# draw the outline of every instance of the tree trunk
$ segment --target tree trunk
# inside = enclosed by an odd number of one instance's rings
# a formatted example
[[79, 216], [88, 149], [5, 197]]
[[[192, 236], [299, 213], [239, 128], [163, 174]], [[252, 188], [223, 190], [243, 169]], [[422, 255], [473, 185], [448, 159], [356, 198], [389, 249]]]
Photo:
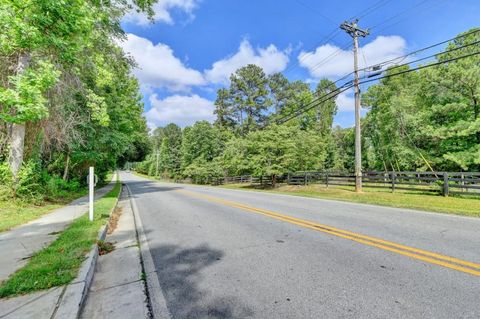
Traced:
[[9, 163], [10, 169], [15, 180], [16, 180], [19, 171], [23, 161], [24, 146], [25, 134], [25, 123], [19, 124], [14, 123], [12, 126], [11, 135], [11, 143], [9, 157]]
[[68, 172], [70, 160], [70, 156], [71, 155], [67, 154], [67, 158], [65, 167], [63, 176], [63, 180], [66, 181], [68, 176]]
[[[24, 149], [25, 135], [25, 123], [13, 123], [11, 133], [11, 144], [9, 156], [9, 166], [15, 181], [17, 180], [17, 176], [21, 166], [23, 162]], [[24, 73], [28, 67], [30, 62], [30, 54], [24, 52], [19, 58], [18, 64], [16, 70], [17, 75]]]

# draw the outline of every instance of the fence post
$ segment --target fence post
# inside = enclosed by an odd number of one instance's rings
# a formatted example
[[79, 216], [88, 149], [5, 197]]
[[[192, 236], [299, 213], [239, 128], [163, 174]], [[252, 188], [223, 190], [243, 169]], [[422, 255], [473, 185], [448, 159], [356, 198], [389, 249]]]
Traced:
[[391, 184], [392, 192], [396, 191], [395, 190], [395, 185], [396, 173], [394, 172], [392, 172], [391, 177]]
[[449, 173], [445, 172], [443, 174], [443, 196], [447, 197], [449, 194], [449, 186], [448, 181], [449, 183], [448, 174]]
[[326, 174], [326, 186], [328, 189], [329, 185], [329, 180], [328, 171]]
[[304, 180], [304, 184], [306, 187], [307, 183], [307, 172], [305, 172]]
[[465, 176], [462, 172], [461, 176], [461, 180], [462, 192], [465, 192], [465, 187], [464, 189], [465, 181]]
[[287, 185], [290, 185], [290, 171], [287, 175]]

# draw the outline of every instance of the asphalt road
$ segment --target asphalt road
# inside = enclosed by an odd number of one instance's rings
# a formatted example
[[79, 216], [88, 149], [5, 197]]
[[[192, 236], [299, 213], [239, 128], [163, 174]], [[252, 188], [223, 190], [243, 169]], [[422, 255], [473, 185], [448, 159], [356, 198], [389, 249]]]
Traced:
[[217, 188], [155, 182], [127, 173], [122, 173], [121, 178], [131, 189], [142, 221], [163, 295], [172, 318], [480, 318], [480, 219], [469, 218], [359, 204]]

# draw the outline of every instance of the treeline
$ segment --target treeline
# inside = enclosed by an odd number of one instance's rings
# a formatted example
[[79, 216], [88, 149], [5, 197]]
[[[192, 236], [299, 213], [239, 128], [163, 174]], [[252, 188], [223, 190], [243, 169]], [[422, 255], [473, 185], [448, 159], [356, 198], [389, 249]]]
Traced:
[[59, 192], [75, 190], [85, 183], [89, 166], [94, 166], [101, 180], [108, 171], [127, 161], [142, 160], [148, 149], [148, 131], [142, 114], [143, 110], [138, 82], [131, 74], [133, 62], [116, 43], [125, 36], [120, 26], [120, 20], [129, 9], [134, 9], [152, 14], [149, 1], [105, 1], [77, 0], [68, 2], [52, 0], [1, 0], [0, 5], [0, 24], [2, 31], [0, 39], [0, 195], [7, 198], [12, 196], [37, 199], [58, 196]]
[[[319, 98], [337, 89], [332, 81], [323, 78], [313, 91], [309, 84], [299, 81], [291, 82], [280, 73], [267, 76], [259, 66], [249, 65], [236, 71], [230, 78], [230, 86], [219, 90], [217, 94], [214, 125], [203, 120], [183, 129], [173, 123], [156, 129], [150, 138], [152, 152], [136, 168], [139, 172], [170, 178], [190, 178], [197, 183], [205, 183], [217, 177], [247, 174], [275, 176], [289, 171], [352, 171], [354, 164], [354, 133], [352, 128], [333, 127], [333, 119], [339, 109], [334, 99], [314, 104]], [[377, 84], [370, 86], [363, 95], [362, 102], [368, 113], [362, 120], [363, 170], [401, 171], [424, 171], [480, 171], [480, 59], [478, 54], [466, 58], [403, 74], [384, 78]], [[437, 61], [444, 61], [479, 51], [480, 33], [471, 33], [450, 43], [443, 54], [437, 55]], [[296, 110], [304, 108], [313, 103], [314, 107], [282, 125], [275, 124]], [[386, 71], [387, 76], [409, 69], [405, 66], [392, 68]]]

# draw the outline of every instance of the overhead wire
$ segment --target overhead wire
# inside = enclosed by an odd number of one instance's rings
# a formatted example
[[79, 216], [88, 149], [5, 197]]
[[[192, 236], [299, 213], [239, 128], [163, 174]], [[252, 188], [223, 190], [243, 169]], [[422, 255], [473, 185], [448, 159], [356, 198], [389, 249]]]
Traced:
[[[472, 34], [479, 33], [480, 29], [476, 29], [467, 33], [433, 44], [428, 46], [405, 54], [376, 64], [374, 64], [358, 69], [359, 72], [365, 71], [372, 70], [377, 67], [382, 67], [388, 64], [404, 61], [408, 57], [424, 51], [428, 50], [446, 43], [454, 41], [468, 36]], [[446, 51], [438, 53], [416, 60], [400, 65], [396, 65], [388, 69], [390, 69], [399, 67], [417, 62], [443, 54], [450, 52], [456, 51], [465, 47], [467, 47], [478, 43], [476, 42], [469, 44]], [[335, 84], [341, 81], [354, 74], [354, 71], [353, 71], [344, 75], [340, 78], [334, 81]]]
[[[283, 72], [286, 73], [298, 67], [303, 62], [310, 58], [315, 53], [314, 49], [318, 48], [320, 45], [328, 43], [340, 33], [340, 29], [336, 28], [331, 32], [327, 35], [310, 50], [303, 54], [296, 64], [292, 64]], [[349, 20], [362, 18], [368, 15], [377, 10], [391, 1], [392, 0], [379, 0], [369, 7], [353, 16]], [[318, 68], [325, 63], [330, 61], [342, 51], [349, 50], [352, 46], [352, 44], [346, 45], [338, 49], [327, 57], [323, 59], [314, 66], [314, 69]], [[332, 19], [326, 16], [310, 6], [299, 0], [294, 0], [298, 3], [321, 15], [324, 18], [330, 21], [335, 23]]]
[[[282, 124], [304, 113], [317, 106], [321, 103], [325, 102], [337, 96], [341, 93], [354, 86], [348, 82], [336, 89], [322, 96], [315, 99], [304, 106], [278, 120], [277, 119], [277, 123]], [[401, 71], [396, 73], [388, 74], [378, 77], [361, 81], [360, 81], [359, 85], [362, 84], [380, 80], [380, 79], [392, 77], [435, 66], [455, 61], [480, 54], [480, 51], [476, 52], [432, 63], [426, 65], [422, 65], [411, 69]], [[437, 54], [437, 56], [441, 54], [445, 54], [456, 50], [452, 49], [452, 50]], [[461, 47], [462, 48], [472, 45], [473, 44], [469, 44]], [[336, 93], [332, 96], [328, 96], [332, 94], [332, 93]]]
[[351, 17], [347, 20], [361, 19], [365, 17], [381, 7], [392, 1], [393, 0], [381, 0], [368, 7], [362, 11]]

